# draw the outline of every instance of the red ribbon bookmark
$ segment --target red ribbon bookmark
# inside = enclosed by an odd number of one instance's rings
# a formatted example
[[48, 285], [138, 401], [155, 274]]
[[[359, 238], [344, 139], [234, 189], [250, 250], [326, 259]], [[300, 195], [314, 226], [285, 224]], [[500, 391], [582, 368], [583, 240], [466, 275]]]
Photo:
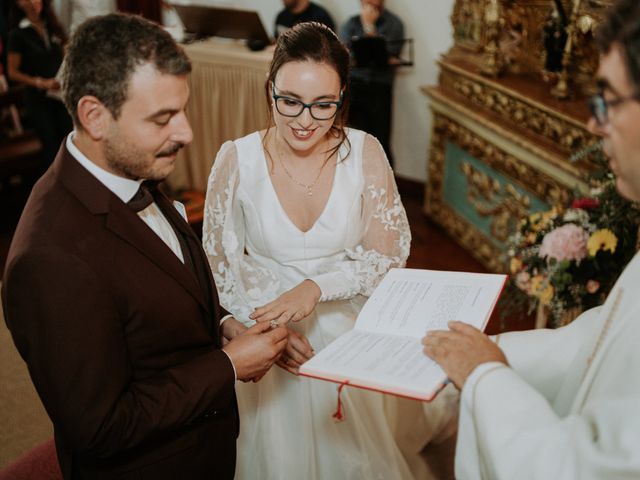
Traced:
[[344, 416], [342, 403], [341, 394], [343, 389], [347, 384], [349, 382], [341, 383], [337, 390], [338, 394], [337, 399], [337, 406], [336, 410], [333, 414], [332, 416], [336, 422], [340, 422], [344, 420]]

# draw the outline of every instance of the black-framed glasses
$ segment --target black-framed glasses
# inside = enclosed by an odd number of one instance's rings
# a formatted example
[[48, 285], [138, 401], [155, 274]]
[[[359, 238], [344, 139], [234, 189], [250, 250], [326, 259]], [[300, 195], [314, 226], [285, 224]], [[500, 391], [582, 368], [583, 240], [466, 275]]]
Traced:
[[590, 110], [597, 123], [601, 127], [606, 125], [609, 119], [609, 109], [631, 100], [637, 100], [640, 98], [640, 94], [636, 93], [630, 96], [620, 97], [610, 100], [606, 100], [604, 97], [604, 92], [599, 92], [591, 97], [588, 102]]
[[272, 98], [274, 99], [275, 107], [279, 114], [288, 117], [296, 117], [302, 114], [305, 108], [309, 109], [312, 118], [319, 120], [328, 120], [334, 118], [341, 107], [343, 102], [343, 94], [341, 92], [339, 101], [320, 101], [307, 104], [297, 99], [285, 96], [277, 95], [275, 89], [275, 85], [272, 83]]

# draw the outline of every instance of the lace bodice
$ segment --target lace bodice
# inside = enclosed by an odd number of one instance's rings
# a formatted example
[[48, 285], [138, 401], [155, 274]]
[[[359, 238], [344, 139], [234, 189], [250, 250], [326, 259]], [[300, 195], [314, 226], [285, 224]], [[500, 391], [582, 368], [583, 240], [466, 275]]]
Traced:
[[348, 135], [351, 147], [350, 152], [345, 145], [339, 152], [332, 189], [323, 212], [310, 230], [303, 232], [294, 225], [282, 207], [274, 189], [258, 132], [232, 142], [225, 143], [218, 154], [209, 177], [203, 231], [203, 242], [215, 280], [221, 305], [241, 321], [249, 323], [248, 315], [257, 307], [267, 303], [307, 278], [316, 282], [322, 291], [321, 302], [350, 299], [360, 295], [369, 296], [382, 277], [390, 268], [404, 266], [409, 253], [411, 236], [405, 212], [398, 193], [393, 175], [383, 150], [375, 139], [361, 131], [350, 129]]

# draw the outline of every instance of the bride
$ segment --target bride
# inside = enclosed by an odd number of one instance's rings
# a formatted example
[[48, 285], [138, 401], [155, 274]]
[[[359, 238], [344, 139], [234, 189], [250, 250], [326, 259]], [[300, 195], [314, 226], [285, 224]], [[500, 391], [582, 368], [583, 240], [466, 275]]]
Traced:
[[255, 383], [237, 384], [237, 394], [241, 420], [236, 475], [237, 479], [410, 479], [427, 474], [419, 453], [429, 434], [421, 403], [348, 387], [340, 394], [346, 419], [338, 423], [332, 418], [338, 397], [335, 384], [296, 375], [300, 365], [340, 335], [351, 329], [361, 305], [390, 268], [403, 266], [409, 254], [411, 236], [407, 220], [386, 156], [376, 139], [361, 131], [345, 128], [347, 115], [349, 54], [332, 31], [318, 23], [302, 23], [279, 37], [265, 87], [272, 117], [267, 129], [224, 144], [217, 156], [208, 182], [203, 241], [218, 289], [221, 305], [233, 315], [223, 323], [223, 336], [231, 338], [258, 320], [288, 325], [289, 343], [278, 365]]

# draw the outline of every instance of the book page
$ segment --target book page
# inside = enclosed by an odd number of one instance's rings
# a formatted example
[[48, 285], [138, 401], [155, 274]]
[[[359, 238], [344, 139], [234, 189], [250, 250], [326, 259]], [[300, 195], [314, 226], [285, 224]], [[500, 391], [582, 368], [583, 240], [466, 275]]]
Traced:
[[393, 269], [385, 277], [368, 300], [359, 315], [355, 328], [373, 332], [422, 338], [428, 330], [447, 329], [447, 322], [451, 320], [460, 320], [483, 329], [505, 281], [505, 275], [481, 274], [410, 269]]
[[393, 269], [385, 277], [365, 304], [359, 315], [353, 330], [340, 336], [300, 368], [301, 374], [352, 385], [427, 400], [431, 399], [447, 378], [439, 366], [424, 354], [420, 339], [430, 330], [447, 328], [447, 321], [459, 320], [484, 329], [506, 279], [505, 275], [484, 274], [406, 269]]
[[359, 330], [353, 330], [337, 339], [301, 367], [301, 373], [319, 376], [339, 382], [347, 381], [353, 385], [366, 386], [380, 390], [418, 398], [429, 399], [440, 384], [445, 381], [446, 375], [436, 363], [424, 355], [421, 344], [411, 337], [391, 336]]

